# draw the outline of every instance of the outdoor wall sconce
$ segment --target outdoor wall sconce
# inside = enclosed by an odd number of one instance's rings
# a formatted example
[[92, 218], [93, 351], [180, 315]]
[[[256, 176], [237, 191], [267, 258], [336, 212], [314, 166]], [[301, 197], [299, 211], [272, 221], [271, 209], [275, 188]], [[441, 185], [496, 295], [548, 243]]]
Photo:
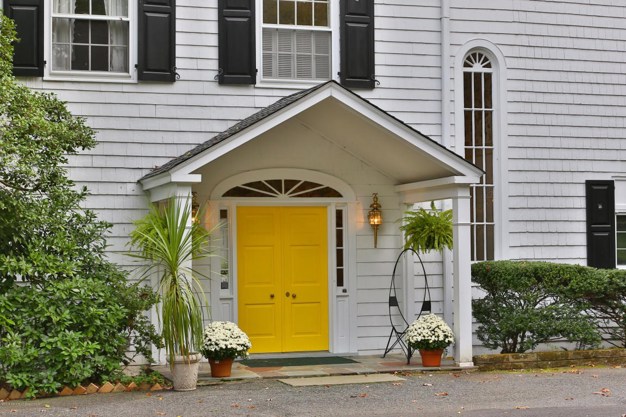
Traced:
[[368, 213], [368, 219], [369, 223], [373, 229], [374, 233], [374, 248], [377, 248], [377, 239], [378, 229], [382, 222], [382, 217], [381, 206], [378, 201], [378, 197], [377, 193], [373, 193], [372, 197], [374, 202], [370, 205], [370, 209]]

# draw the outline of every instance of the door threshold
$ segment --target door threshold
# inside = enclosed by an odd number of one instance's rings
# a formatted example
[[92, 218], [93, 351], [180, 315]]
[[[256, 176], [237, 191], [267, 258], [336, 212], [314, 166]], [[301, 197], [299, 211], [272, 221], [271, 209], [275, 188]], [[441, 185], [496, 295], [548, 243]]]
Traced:
[[280, 359], [284, 358], [319, 357], [326, 357], [347, 356], [344, 354], [339, 354], [331, 353], [327, 351], [313, 351], [311, 352], [299, 352], [277, 353], [257, 353], [249, 354], [248, 359]]

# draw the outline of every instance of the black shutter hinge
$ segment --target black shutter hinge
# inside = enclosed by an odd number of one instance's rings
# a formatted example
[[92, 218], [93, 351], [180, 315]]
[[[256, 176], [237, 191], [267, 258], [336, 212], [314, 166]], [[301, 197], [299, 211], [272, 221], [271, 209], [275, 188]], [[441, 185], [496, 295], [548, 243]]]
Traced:
[[217, 73], [214, 77], [214, 80], [217, 81], [218, 81], [223, 74], [223, 72], [224, 72], [222, 68], [219, 68]]
[[380, 81], [375, 78], [375, 74], [372, 74], [370, 78], [370, 80], [374, 82], [377, 86], [380, 86]]
[[175, 75], [175, 79], [178, 80], [180, 80], [180, 75], [177, 71], [177, 67], [175, 65], [173, 68], [172, 66], [172, 71]]

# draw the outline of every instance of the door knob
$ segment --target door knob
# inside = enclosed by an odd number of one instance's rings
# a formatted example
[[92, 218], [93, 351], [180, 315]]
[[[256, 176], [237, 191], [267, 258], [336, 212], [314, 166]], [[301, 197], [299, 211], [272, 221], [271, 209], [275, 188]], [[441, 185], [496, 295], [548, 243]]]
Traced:
[[270, 298], [272, 299], [276, 296], [273, 294], [274, 293], [270, 294]]
[[290, 295], [289, 291], [288, 293], [287, 291], [285, 294], [286, 297], [289, 297]]
[[296, 294], [294, 292], [292, 295], [293, 300], [294, 299], [296, 298]]

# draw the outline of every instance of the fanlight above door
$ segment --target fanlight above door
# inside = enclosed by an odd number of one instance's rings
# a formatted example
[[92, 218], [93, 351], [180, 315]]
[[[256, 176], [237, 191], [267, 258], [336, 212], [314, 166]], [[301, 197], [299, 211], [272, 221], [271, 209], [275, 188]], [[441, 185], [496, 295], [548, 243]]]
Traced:
[[269, 179], [250, 182], [231, 188], [223, 194], [223, 197], [262, 197], [285, 198], [340, 198], [344, 196], [336, 190], [325, 185], [309, 181], [293, 179]]

